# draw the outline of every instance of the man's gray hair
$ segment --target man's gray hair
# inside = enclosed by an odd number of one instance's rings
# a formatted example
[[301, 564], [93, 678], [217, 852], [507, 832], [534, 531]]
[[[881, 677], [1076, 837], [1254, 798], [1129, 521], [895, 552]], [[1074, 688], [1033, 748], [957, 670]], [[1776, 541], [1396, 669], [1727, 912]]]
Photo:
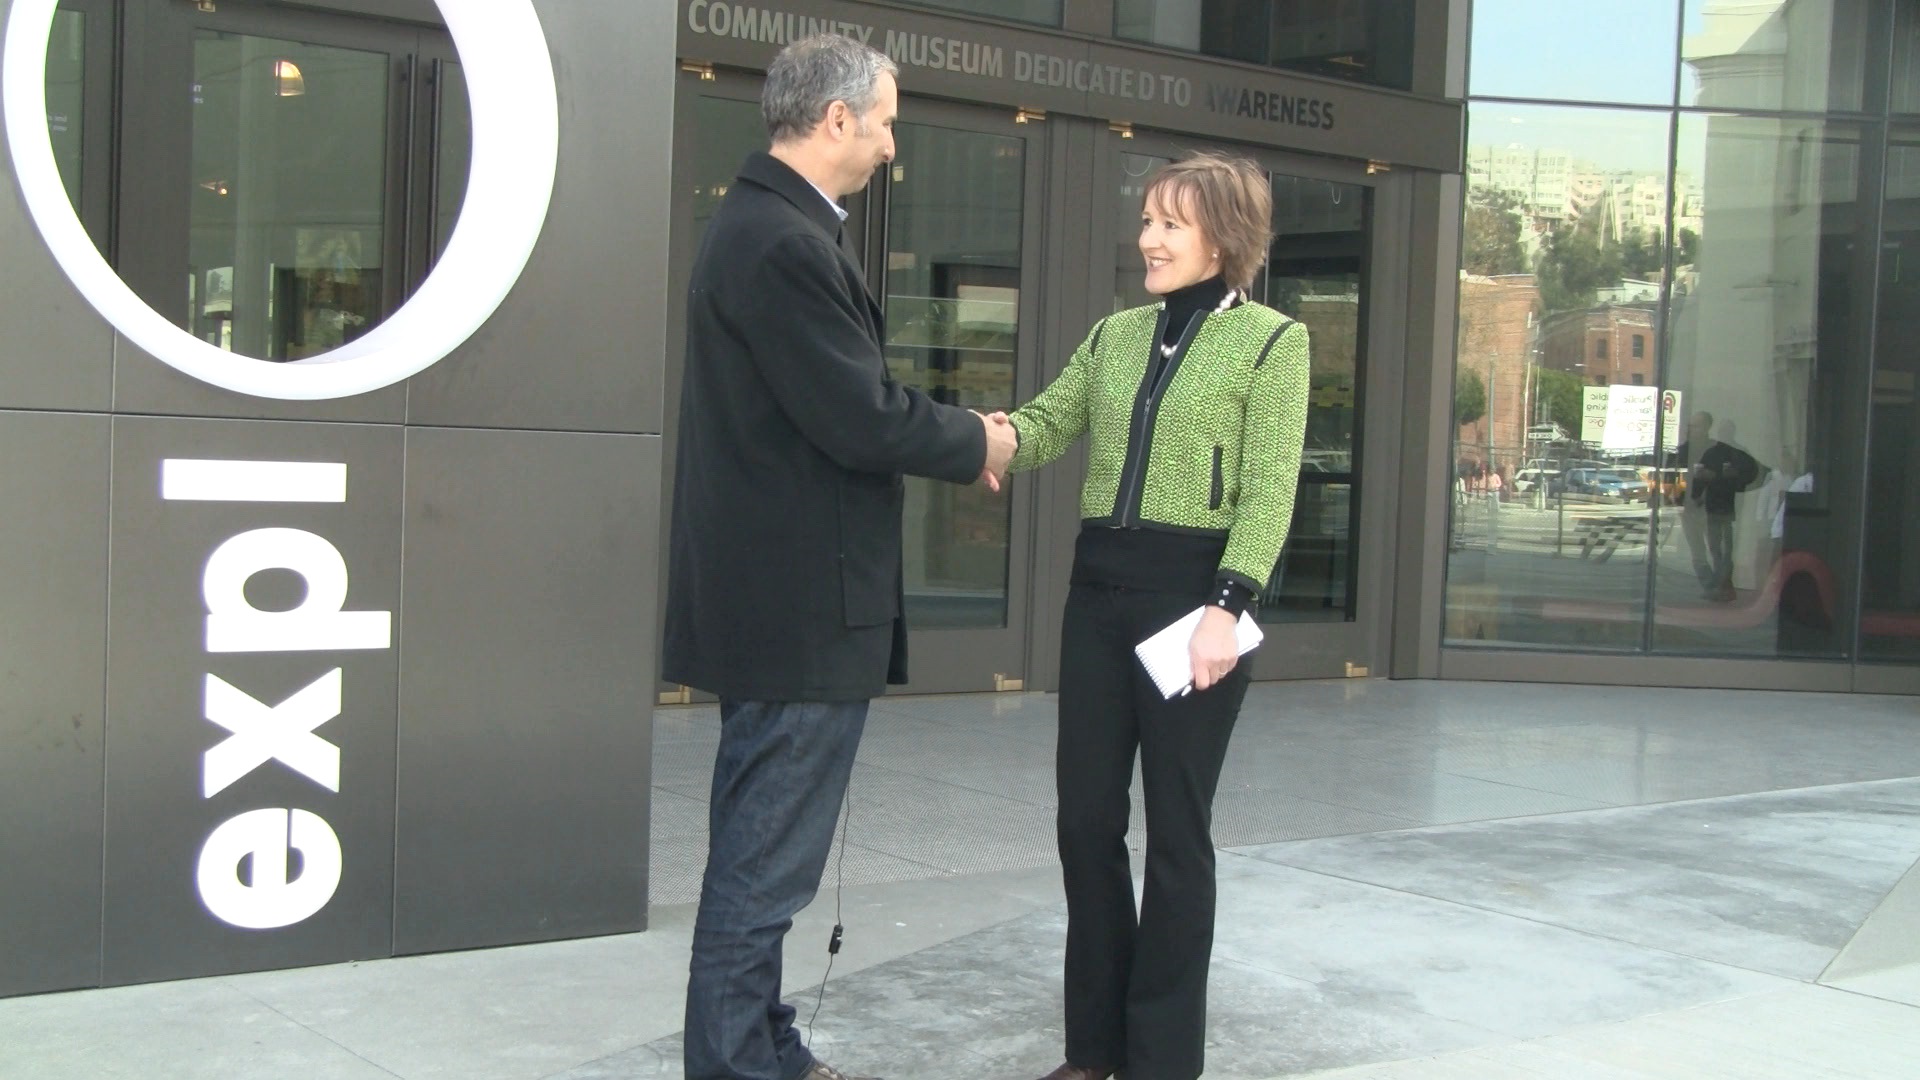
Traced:
[[898, 67], [886, 55], [860, 42], [836, 33], [824, 33], [798, 40], [782, 49], [769, 67], [762, 95], [762, 116], [774, 144], [807, 137], [822, 120], [833, 101], [843, 101], [856, 117], [863, 117], [876, 104], [878, 79], [882, 73], [898, 77]]

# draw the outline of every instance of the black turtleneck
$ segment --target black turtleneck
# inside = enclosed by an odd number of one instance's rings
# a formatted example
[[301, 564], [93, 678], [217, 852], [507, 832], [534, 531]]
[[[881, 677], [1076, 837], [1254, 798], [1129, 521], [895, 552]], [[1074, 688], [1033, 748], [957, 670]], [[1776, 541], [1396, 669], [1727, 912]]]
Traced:
[[1177, 343], [1195, 316], [1200, 313], [1212, 311], [1220, 306], [1229, 290], [1222, 276], [1216, 275], [1166, 294], [1163, 298], [1168, 314], [1163, 344], [1171, 346]]

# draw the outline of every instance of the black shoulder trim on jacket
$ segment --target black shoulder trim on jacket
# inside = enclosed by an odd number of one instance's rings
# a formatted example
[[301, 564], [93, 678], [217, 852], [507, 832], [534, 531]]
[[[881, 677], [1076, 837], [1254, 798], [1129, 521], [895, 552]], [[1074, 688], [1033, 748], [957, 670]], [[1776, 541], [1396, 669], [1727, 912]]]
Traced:
[[1282, 320], [1278, 327], [1274, 330], [1260, 352], [1253, 367], [1257, 370], [1263, 365], [1272, 348], [1289, 327], [1295, 324], [1295, 320], [1282, 316]]
[[1109, 317], [1103, 317], [1097, 321], [1092, 333], [1089, 355], [1090, 359], [1097, 357], [1097, 351], [1104, 328]]

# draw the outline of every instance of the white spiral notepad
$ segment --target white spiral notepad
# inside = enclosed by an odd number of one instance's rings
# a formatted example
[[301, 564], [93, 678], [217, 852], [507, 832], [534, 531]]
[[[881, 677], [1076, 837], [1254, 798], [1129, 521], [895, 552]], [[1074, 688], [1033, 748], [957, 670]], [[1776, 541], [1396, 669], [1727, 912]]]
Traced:
[[[1189, 691], [1192, 685], [1192, 665], [1189, 649], [1191, 638], [1206, 608], [1199, 607], [1174, 623], [1137, 644], [1135, 650], [1145, 669], [1165, 698], [1171, 698]], [[1262, 642], [1263, 633], [1249, 612], [1243, 611], [1235, 628], [1239, 654], [1243, 656]]]

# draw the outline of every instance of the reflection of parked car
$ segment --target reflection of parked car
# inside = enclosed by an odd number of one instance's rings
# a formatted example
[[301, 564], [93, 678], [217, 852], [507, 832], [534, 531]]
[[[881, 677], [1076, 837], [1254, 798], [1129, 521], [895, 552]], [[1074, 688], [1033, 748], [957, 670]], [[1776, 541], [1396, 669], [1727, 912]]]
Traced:
[[1631, 501], [1643, 501], [1647, 499], [1651, 487], [1637, 469], [1622, 467], [1615, 467], [1603, 471], [1620, 480], [1620, 494], [1622, 498]]
[[1564, 488], [1564, 477], [1558, 469], [1530, 467], [1519, 470], [1515, 475], [1512, 484], [1514, 492], [1523, 494], [1532, 492], [1536, 487], [1544, 485], [1547, 495], [1556, 494]]
[[1683, 500], [1687, 486], [1687, 470], [1682, 468], [1661, 468], [1645, 467], [1640, 470], [1642, 476], [1648, 483], [1653, 493], [1653, 501], [1659, 503], [1677, 504]]
[[1611, 470], [1587, 468], [1570, 470], [1566, 475], [1565, 490], [1570, 493], [1616, 499], [1625, 502], [1627, 498], [1625, 482]]

